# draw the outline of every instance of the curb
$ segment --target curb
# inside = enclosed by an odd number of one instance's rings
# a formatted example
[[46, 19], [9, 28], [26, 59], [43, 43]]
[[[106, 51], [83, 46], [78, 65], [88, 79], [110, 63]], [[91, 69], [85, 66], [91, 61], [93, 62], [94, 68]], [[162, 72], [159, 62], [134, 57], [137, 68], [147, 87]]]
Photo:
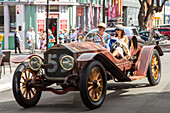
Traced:
[[0, 84], [0, 92], [5, 91], [11, 89], [12, 89], [12, 82], [10, 82], [8, 83]]

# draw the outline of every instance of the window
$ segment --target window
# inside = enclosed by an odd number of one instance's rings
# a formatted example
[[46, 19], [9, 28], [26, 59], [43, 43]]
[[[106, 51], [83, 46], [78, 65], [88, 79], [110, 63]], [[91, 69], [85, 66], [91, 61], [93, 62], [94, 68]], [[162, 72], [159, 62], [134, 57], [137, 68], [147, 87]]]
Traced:
[[0, 32], [4, 32], [4, 7], [2, 6], [0, 6]]
[[14, 32], [16, 28], [16, 11], [15, 6], [9, 6], [10, 18], [10, 32]]
[[[59, 12], [59, 6], [51, 5], [49, 7], [49, 12]], [[47, 7], [46, 5], [45, 10], [47, 13]]]

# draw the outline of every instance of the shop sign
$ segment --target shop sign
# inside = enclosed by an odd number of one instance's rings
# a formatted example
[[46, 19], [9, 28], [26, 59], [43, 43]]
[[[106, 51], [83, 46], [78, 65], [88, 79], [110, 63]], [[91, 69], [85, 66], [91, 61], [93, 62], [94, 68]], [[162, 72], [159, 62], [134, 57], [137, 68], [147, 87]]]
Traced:
[[40, 29], [44, 30], [45, 20], [38, 20], [37, 23], [38, 28], [38, 32], [40, 32]]
[[67, 28], [67, 20], [60, 20], [60, 30], [68, 29]]
[[160, 17], [153, 17], [153, 19], [160, 19]]
[[78, 14], [76, 15], [80, 16], [83, 16], [83, 7], [78, 7]]

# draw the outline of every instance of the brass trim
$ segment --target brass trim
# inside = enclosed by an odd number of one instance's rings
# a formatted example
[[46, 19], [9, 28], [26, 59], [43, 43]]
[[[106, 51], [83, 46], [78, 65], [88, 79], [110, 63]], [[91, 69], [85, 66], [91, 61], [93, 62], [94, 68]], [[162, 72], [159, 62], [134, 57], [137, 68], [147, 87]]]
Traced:
[[[29, 67], [32, 69], [30, 70], [37, 71], [41, 68], [42, 64], [42, 60], [38, 57], [36, 56], [34, 56], [30, 58], [29, 63]], [[30, 62], [33, 58], [37, 58], [40, 64], [38, 68], [36, 69], [32, 68]]]
[[[66, 55], [62, 57], [60, 63], [61, 66], [65, 71], [69, 71], [73, 69], [74, 67], [75, 61], [74, 63], [74, 58], [73, 57], [69, 55]], [[65, 68], [62, 63], [65, 58], [70, 58], [72, 62], [72, 67], [68, 69]]]

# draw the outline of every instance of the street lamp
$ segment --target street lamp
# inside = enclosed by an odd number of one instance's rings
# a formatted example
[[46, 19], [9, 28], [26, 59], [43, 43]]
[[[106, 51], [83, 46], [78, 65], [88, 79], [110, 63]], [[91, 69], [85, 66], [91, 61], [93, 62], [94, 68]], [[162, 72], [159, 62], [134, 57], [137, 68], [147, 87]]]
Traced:
[[103, 0], [103, 23], [105, 23], [105, 0]]
[[49, 0], [47, 0], [47, 11], [46, 15], [47, 13], [46, 24], [46, 52], [48, 49], [48, 41], [49, 43], [48, 36], [48, 21], [49, 9]]

